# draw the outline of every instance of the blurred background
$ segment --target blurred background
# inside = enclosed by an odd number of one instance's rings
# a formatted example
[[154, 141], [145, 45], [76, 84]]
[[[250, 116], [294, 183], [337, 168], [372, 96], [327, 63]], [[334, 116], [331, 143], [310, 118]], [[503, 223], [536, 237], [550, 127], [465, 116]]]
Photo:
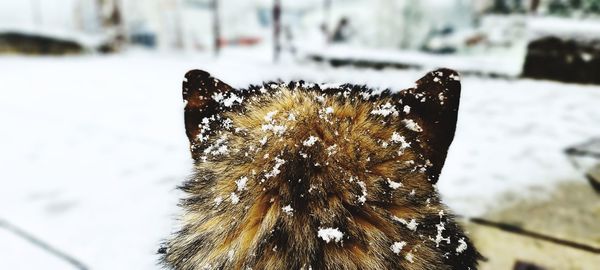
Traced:
[[179, 209], [175, 206], [182, 195], [176, 188], [192, 170], [182, 119], [181, 81], [187, 69], [201, 68], [237, 88], [272, 80], [304, 80], [319, 83], [353, 83], [398, 90], [413, 86], [413, 82], [435, 67], [447, 67], [461, 71], [463, 90], [457, 133], [438, 186], [446, 203], [458, 215], [486, 259], [481, 269], [599, 269], [600, 257], [600, 0], [135, 0], [0, 0], [0, 269], [158, 269], [156, 252], [162, 239], [174, 231]]

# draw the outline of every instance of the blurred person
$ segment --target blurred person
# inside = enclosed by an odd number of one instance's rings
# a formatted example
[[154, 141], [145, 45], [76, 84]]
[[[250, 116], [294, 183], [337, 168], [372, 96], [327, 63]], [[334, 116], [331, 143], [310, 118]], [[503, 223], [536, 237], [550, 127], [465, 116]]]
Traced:
[[284, 28], [284, 34], [285, 40], [284, 38], [285, 43], [284, 45], [287, 50], [288, 51], [294, 56], [296, 56], [297, 50], [297, 48], [295, 44], [295, 36], [291, 26], [287, 24]]
[[352, 34], [352, 31], [349, 20], [347, 17], [342, 17], [334, 30], [332, 37], [332, 42], [337, 43], [344, 43], [348, 41]]

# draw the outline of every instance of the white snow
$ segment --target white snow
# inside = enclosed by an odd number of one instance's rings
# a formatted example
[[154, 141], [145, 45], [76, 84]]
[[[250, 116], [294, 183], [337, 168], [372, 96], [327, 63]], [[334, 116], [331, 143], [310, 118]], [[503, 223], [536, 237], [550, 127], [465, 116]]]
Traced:
[[243, 98], [236, 95], [232, 93], [230, 93], [230, 96], [222, 101], [222, 104], [226, 107], [231, 107], [236, 103], [240, 104], [243, 102]]
[[273, 122], [273, 117], [279, 112], [277, 111], [270, 111], [272, 112], [268, 112], [264, 118], [265, 121], [270, 123]]
[[333, 155], [337, 153], [337, 145], [335, 144], [333, 145], [332, 145], [326, 148], [326, 149], [328, 156], [329, 156]]
[[449, 237], [443, 237], [443, 235], [442, 234], [445, 229], [445, 223], [441, 222], [440, 223], [436, 225], [437, 233], [435, 239], [431, 239], [437, 244], [435, 245], [439, 247], [439, 244], [443, 241], [449, 244], [451, 240], [450, 239]]
[[283, 212], [289, 215], [292, 215], [293, 214], [293, 210], [295, 210], [290, 206], [292, 205], [287, 205], [283, 207], [282, 208]]
[[402, 120], [402, 123], [409, 129], [416, 132], [422, 132], [423, 130], [418, 123], [417, 123], [412, 119], [404, 119], [406, 120]]
[[341, 87], [341, 84], [339, 83], [325, 83], [323, 84], [319, 84], [320, 89], [324, 90], [333, 89], [337, 89]]
[[398, 63], [409, 65], [419, 66], [430, 70], [439, 67], [448, 67], [465, 72], [500, 74], [510, 77], [517, 77], [522, 71], [523, 60], [514, 60], [524, 58], [525, 52], [525, 45], [519, 46], [514, 51], [508, 51], [504, 53], [500, 53], [496, 50], [493, 54], [488, 53], [468, 54], [454, 54], [438, 55], [416, 51], [401, 51], [396, 49], [378, 48], [362, 48], [357, 46], [345, 45], [337, 45], [321, 48], [307, 48], [303, 50], [303, 54], [310, 55], [317, 55], [329, 59], [339, 59], [359, 61], [366, 60], [374, 62], [393, 63]]
[[268, 136], [264, 136], [263, 138], [259, 140], [259, 141], [261, 145], [265, 145], [266, 144], [268, 140]]
[[445, 215], [444, 210], [439, 211], [440, 221], [437, 225], [436, 223], [437, 234], [435, 238], [436, 239], [434, 239], [430, 237], [432, 241], [434, 241], [439, 248], [439, 244], [443, 241], [447, 243], [448, 244], [450, 244], [451, 240], [449, 236], [447, 237], [443, 237], [443, 235], [442, 235], [445, 229], [445, 223], [441, 221], [442, 217]]
[[284, 134], [287, 129], [287, 126], [281, 125], [265, 124], [267, 125], [262, 125], [262, 130], [265, 131], [270, 131], [274, 134], [278, 136], [280, 136]]
[[415, 219], [411, 219], [411, 220], [407, 225], [406, 223], [407, 228], [413, 231], [416, 231], [418, 224]]
[[405, 219], [399, 218], [396, 216], [392, 216], [392, 219], [405, 225], [409, 230], [416, 231], [418, 224], [415, 219], [411, 219], [410, 222], [406, 221]]
[[[51, 254], [22, 238], [0, 227], [0, 249], [2, 253], [0, 261], [0, 266], [4, 269], [76, 269], [73, 265]], [[45, 236], [40, 238], [44, 240]]]
[[245, 176], [237, 180], [236, 181], [237, 189], [238, 191], [242, 191], [246, 189], [248, 178]]
[[[221, 102], [224, 98], [224, 97], [223, 93], [217, 92], [219, 93], [216, 93], [212, 95], [212, 99], [216, 101], [217, 102]], [[216, 83], [215, 84], [216, 86]]]
[[229, 151], [227, 144], [227, 138], [224, 136], [215, 141], [215, 143], [209, 146], [203, 151], [205, 154], [220, 155], [224, 155], [228, 153]]
[[379, 115], [384, 116], [384, 117], [389, 115], [398, 116], [399, 114], [398, 112], [394, 106], [388, 102], [383, 105], [379, 106], [379, 108], [371, 111], [371, 114], [375, 115]]
[[456, 249], [457, 254], [458, 253], [461, 253], [465, 251], [466, 250], [468, 246], [465, 240], [463, 239], [465, 238], [462, 238], [458, 240], [459, 244]]
[[394, 131], [390, 140], [391, 142], [396, 143], [400, 143], [400, 148], [403, 149], [410, 147], [410, 143], [407, 142], [405, 137]]
[[220, 196], [216, 198], [215, 197], [214, 202], [215, 206], [219, 206], [223, 201], [223, 198]]
[[411, 107], [409, 105], [405, 105], [403, 108], [403, 112], [406, 114], [409, 114], [411, 110]]
[[266, 173], [265, 176], [267, 179], [278, 175], [281, 171], [280, 172], [280, 168], [285, 162], [286, 161], [280, 158], [276, 157], [275, 158], [275, 164], [270, 172]]
[[236, 204], [239, 203], [240, 200], [238, 195], [232, 192], [230, 195], [230, 199], [232, 204]]
[[[3, 188], [0, 197], [0, 216], [77, 258], [93, 269], [156, 269], [158, 244], [176, 230], [177, 203], [182, 194], [175, 188], [189, 175], [192, 165], [184, 129], [181, 102], [181, 80], [188, 69], [196, 67], [207, 70], [226, 83], [238, 87], [273, 79], [366, 84], [380, 88], [405, 89], [426, 71], [404, 70], [335, 69], [322, 65], [271, 64], [269, 51], [224, 50], [219, 60], [210, 55], [151, 53], [132, 51], [124, 55], [67, 57], [0, 57], [0, 122], [2, 126], [0, 183]], [[527, 198], [550, 190], [563, 181], [585, 181], [572, 167], [563, 153], [563, 148], [600, 134], [600, 87], [521, 79], [507, 80], [462, 76], [463, 87], [457, 131], [438, 185], [445, 203], [460, 215], [479, 215], [502, 204], [508, 191], [515, 198]], [[12, 254], [11, 246], [19, 241], [8, 238], [9, 245], [0, 245], [0, 254]], [[1, 269], [20, 269], [10, 260], [0, 262]], [[41, 265], [30, 268], [66, 269], [62, 266], [44, 265], [44, 259], [39, 259]], [[222, 203], [231, 199], [224, 195]]]
[[318, 137], [312, 136], [311, 134], [308, 139], [303, 142], [304, 147], [305, 146], [309, 146], [309, 147], [314, 145], [318, 140]]
[[402, 183], [396, 182], [389, 180], [388, 179], [388, 184], [390, 188], [394, 189], [394, 190], [399, 188], [402, 187]]
[[600, 38], [600, 20], [596, 18], [585, 19], [575, 18], [547, 17], [532, 16], [527, 19], [528, 28], [530, 32], [530, 39], [532, 39], [543, 36], [557, 36], [565, 38], [586, 39], [595, 39]]
[[331, 241], [338, 242], [342, 241], [343, 237], [344, 234], [337, 228], [322, 228], [318, 231], [317, 235], [328, 244]]
[[400, 241], [402, 242], [395, 242], [391, 245], [390, 249], [396, 254], [399, 254], [404, 246], [407, 244], [405, 241]]
[[365, 182], [361, 181], [357, 181], [357, 183], [361, 188], [361, 190], [362, 194], [358, 197], [358, 201], [360, 204], [364, 204], [367, 200], [367, 188]]
[[[109, 38], [108, 34], [99, 30], [99, 23], [92, 18], [98, 15], [93, 10], [94, 3], [84, 1], [70, 0], [19, 1], [7, 0], [0, 0], [0, 32], [17, 32], [26, 34], [57, 38], [75, 42], [88, 49], [96, 48]], [[39, 8], [39, 13], [34, 13], [36, 7]], [[39, 23], [35, 20], [39, 18]], [[77, 16], [76, 11], [80, 13]]]

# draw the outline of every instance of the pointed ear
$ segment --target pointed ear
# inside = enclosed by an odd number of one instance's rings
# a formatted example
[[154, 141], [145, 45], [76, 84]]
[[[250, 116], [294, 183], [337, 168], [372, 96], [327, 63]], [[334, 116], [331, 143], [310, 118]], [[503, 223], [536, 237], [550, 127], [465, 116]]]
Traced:
[[215, 118], [221, 104], [214, 98], [221, 97], [228, 92], [233, 91], [232, 87], [213, 77], [207, 72], [199, 70], [192, 70], [186, 73], [182, 86], [182, 93], [185, 104], [184, 117], [186, 133], [190, 143], [190, 150], [193, 158], [197, 160], [201, 151], [201, 143], [206, 140], [214, 127], [215, 122], [219, 120]]
[[414, 121], [418, 123], [422, 130], [417, 136], [424, 152], [424, 156], [433, 164], [428, 168], [429, 178], [432, 183], [436, 183], [445, 161], [448, 149], [454, 137], [456, 126], [459, 106], [461, 86], [459, 74], [456, 71], [448, 69], [439, 69], [429, 73], [415, 83], [417, 87], [400, 92], [402, 106], [407, 104], [410, 108], [410, 113], [405, 117], [412, 120], [411, 116], [415, 117]]

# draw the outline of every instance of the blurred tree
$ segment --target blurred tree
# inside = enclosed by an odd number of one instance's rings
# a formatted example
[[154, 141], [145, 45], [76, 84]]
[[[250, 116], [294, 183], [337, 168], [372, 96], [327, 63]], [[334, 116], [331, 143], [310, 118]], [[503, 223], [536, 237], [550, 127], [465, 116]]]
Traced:
[[212, 4], [213, 14], [213, 25], [214, 43], [214, 47], [215, 55], [219, 55], [221, 44], [221, 36], [220, 32], [221, 28], [221, 22], [219, 12], [219, 5], [218, 0], [213, 0]]
[[582, 7], [582, 0], [569, 0], [569, 7], [573, 9], [581, 9]]
[[427, 9], [423, 1], [417, 2], [411, 2], [409, 1], [404, 3], [402, 15], [403, 17], [401, 35], [400, 48], [407, 49], [421, 47], [423, 40], [423, 32], [428, 33], [433, 29], [427, 16]]
[[600, 15], [600, 0], [586, 0], [584, 4], [584, 8], [587, 13], [590, 14]]
[[332, 38], [332, 42], [337, 43], [343, 43], [348, 41], [350, 37], [350, 30], [349, 21], [348, 17], [342, 17], [335, 28], [333, 32]]
[[538, 9], [540, 5], [540, 0], [531, 0], [530, 4], [529, 11], [533, 13], [537, 13], [538, 11]]
[[276, 63], [279, 59], [279, 58], [281, 51], [281, 43], [280, 39], [281, 33], [281, 0], [274, 0], [273, 13], [273, 28], [274, 56], [274, 60]]
[[526, 12], [526, 8], [523, 2], [523, 0], [513, 0], [512, 9], [513, 12], [524, 13]]
[[551, 0], [544, 3], [548, 14], [555, 15], [563, 16], [586, 15], [600, 15], [600, 0]]
[[548, 5], [548, 12], [551, 14], [564, 16], [569, 15], [571, 10], [568, 3], [566, 1], [562, 0], [551, 0], [549, 4]]
[[506, 0], [494, 0], [494, 3], [491, 9], [491, 11], [492, 13], [507, 14], [510, 12], [510, 8]]
[[122, 17], [121, 0], [96, 0], [96, 5], [97, 3], [100, 24], [104, 30], [108, 35], [109, 39], [100, 49], [101, 52], [113, 52], [119, 50], [124, 43], [126, 38], [125, 27]]
[[332, 0], [324, 0], [324, 17], [322, 26], [322, 31], [326, 38], [327, 43], [329, 43], [331, 38], [330, 37], [330, 28], [329, 26], [331, 18], [331, 14]]

